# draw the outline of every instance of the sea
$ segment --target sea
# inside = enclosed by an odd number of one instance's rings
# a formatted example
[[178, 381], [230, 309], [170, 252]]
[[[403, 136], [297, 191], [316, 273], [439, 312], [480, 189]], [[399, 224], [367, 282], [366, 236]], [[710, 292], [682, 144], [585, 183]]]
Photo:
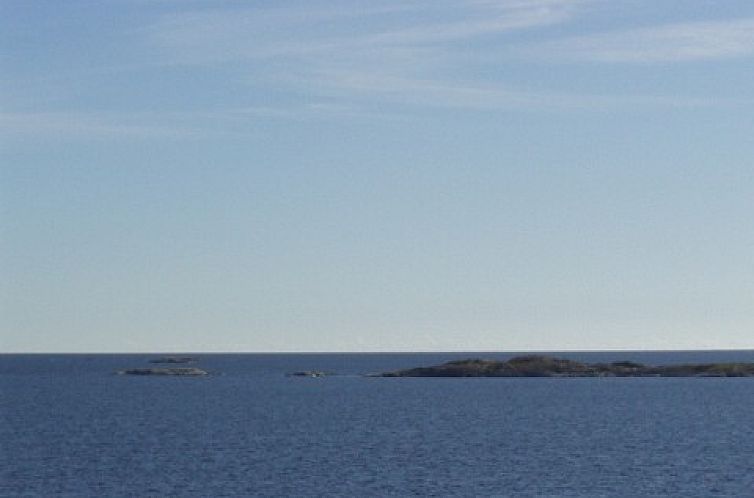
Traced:
[[[154, 366], [148, 360], [161, 355], [0, 355], [0, 497], [144, 497], [344, 496], [661, 497], [754, 497], [754, 378], [378, 378], [367, 374], [435, 364], [462, 358], [511, 358], [515, 353], [299, 354], [198, 354], [196, 366], [212, 372], [207, 377], [166, 377], [115, 375], [117, 369]], [[754, 351], [624, 352], [552, 353], [556, 356], [591, 362], [629, 360], [655, 365], [737, 361], [754, 362]], [[285, 374], [301, 370], [321, 370], [333, 375], [320, 378], [289, 377]]]

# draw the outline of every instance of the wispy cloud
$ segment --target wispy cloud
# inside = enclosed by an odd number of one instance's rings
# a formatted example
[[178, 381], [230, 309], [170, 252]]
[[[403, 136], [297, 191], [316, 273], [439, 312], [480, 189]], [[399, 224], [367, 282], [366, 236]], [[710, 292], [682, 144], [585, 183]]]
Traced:
[[446, 22], [433, 23], [401, 29], [387, 31], [367, 37], [362, 41], [371, 44], [431, 44], [502, 33], [509, 31], [550, 25], [566, 21], [574, 14], [577, 6], [585, 2], [580, 1], [565, 2], [561, 0], [535, 0], [528, 2], [467, 2], [467, 9], [472, 12], [467, 18]]
[[[535, 111], [602, 110], [638, 110], [661, 107], [672, 108], [696, 108], [720, 105], [718, 99], [671, 96], [639, 95], [568, 94], [559, 92], [533, 91], [506, 87], [500, 84], [450, 81], [358, 73], [327, 73], [317, 84], [323, 88], [330, 88], [330, 95], [353, 94], [376, 97], [383, 101], [404, 106], [408, 104], [433, 107], [482, 111], [521, 110]], [[750, 101], [735, 101], [730, 105], [752, 105]]]
[[351, 2], [344, 5], [312, 6], [307, 8], [273, 7], [206, 10], [169, 15], [147, 29], [146, 34], [165, 54], [185, 63], [213, 63], [236, 59], [250, 59], [289, 55], [304, 55], [337, 49], [350, 51], [368, 48], [396, 46], [420, 46], [555, 24], [570, 19], [589, 0], [500, 0], [495, 2], [478, 0], [420, 0], [413, 2], [388, 2], [375, 6], [371, 3]]
[[[246, 138], [260, 130], [259, 126], [271, 119], [303, 121], [349, 118], [371, 120], [389, 117], [358, 105], [325, 101], [288, 104], [282, 106], [256, 106], [219, 108], [211, 111], [159, 112], [104, 112], [100, 111], [80, 112], [0, 112], [0, 135], [4, 141], [33, 139], [39, 137], [67, 140], [73, 139], [117, 141], [122, 140], [192, 140], [208, 138]], [[395, 119], [401, 116], [395, 115], [389, 119]]]
[[[0, 128], [4, 134], [105, 137], [191, 137], [218, 134], [243, 135], [261, 120], [360, 119], [400, 119], [421, 114], [422, 109], [446, 109], [475, 111], [552, 111], [697, 107], [726, 104], [721, 96], [698, 98], [676, 95], [611, 95], [588, 85], [568, 91], [561, 85], [532, 84], [518, 73], [531, 69], [529, 61], [596, 61], [618, 63], [685, 61], [754, 55], [754, 18], [709, 22], [681, 23], [554, 39], [554, 34], [570, 29], [566, 24], [599, 9], [601, 0], [388, 0], [378, 3], [367, 0], [333, 0], [329, 2], [280, 2], [259, 7], [216, 7], [210, 2], [191, 2], [189, 11], [180, 3], [147, 26], [134, 28], [118, 40], [129, 40], [140, 57], [111, 66], [77, 69], [73, 76], [51, 74], [51, 84], [70, 84], [69, 79], [97, 77], [103, 81], [112, 76], [125, 81], [124, 74], [141, 70], [155, 78], [166, 66], [179, 66], [181, 71], [233, 89], [229, 95], [212, 102], [211, 110], [202, 113], [208, 101], [199, 99], [195, 108], [182, 113], [160, 112], [158, 104], [152, 113], [108, 112], [10, 112], [0, 116]], [[41, 109], [38, 105], [19, 103], [5, 110]]]
[[754, 18], [745, 18], [725, 21], [680, 23], [569, 38], [539, 45], [530, 50], [525, 49], [524, 53], [570, 61], [576, 60], [623, 63], [643, 63], [676, 62], [754, 56]]
[[383, 3], [376, 7], [371, 3], [347, 3], [345, 8], [314, 6], [305, 9], [271, 8], [207, 10], [168, 16], [146, 30], [147, 38], [167, 63], [204, 66], [233, 64], [248, 71], [250, 83], [314, 97], [349, 99], [388, 99], [416, 105], [484, 108], [516, 107], [542, 100], [535, 95], [468, 81], [449, 76], [466, 72], [476, 44], [505, 43], [506, 38], [519, 32], [564, 23], [579, 13], [589, 0], [433, 0]]
[[[315, 113], [307, 103], [293, 113], [290, 107], [265, 103], [249, 106], [271, 117], [293, 116], [299, 111], [308, 116], [329, 116], [344, 112], [338, 106], [354, 110], [362, 103], [384, 102], [383, 112], [392, 112], [391, 105], [478, 110], [545, 110], [639, 108], [646, 106], [693, 107], [712, 105], [709, 100], [675, 96], [574, 94], [521, 87], [499, 78], [486, 79], [473, 76], [483, 65], [505, 67], [506, 59], [521, 41], [520, 33], [540, 32], [544, 37], [553, 35], [546, 28], [567, 22], [589, 11], [596, 0], [418, 0], [413, 2], [362, 4], [350, 2], [339, 6], [311, 6], [305, 9], [273, 8], [207, 10], [168, 16], [146, 30], [147, 37], [168, 63], [203, 66], [223, 64], [236, 66], [238, 71], [247, 71], [249, 84], [314, 100], [324, 99], [338, 104]], [[753, 48], [754, 20], [730, 22], [680, 24], [559, 40], [522, 49], [526, 53], [558, 58], [621, 61], [658, 60], [743, 55]]]
[[4, 137], [31, 136], [59, 137], [65, 139], [78, 137], [114, 139], [123, 138], [127, 139], [140, 138], [184, 138], [198, 135], [198, 131], [186, 126], [171, 124], [154, 124], [154, 116], [150, 117], [142, 114], [126, 115], [122, 113], [80, 112], [0, 112], [0, 130]]
[[330, 6], [233, 8], [209, 9], [166, 15], [158, 22], [142, 30], [151, 44], [159, 50], [162, 56], [176, 63], [192, 65], [215, 64], [238, 60], [264, 59], [278, 57], [304, 56], [348, 45], [354, 38], [349, 26], [360, 19], [388, 18], [415, 7], [399, 4], [376, 6], [339, 6], [335, 4]]

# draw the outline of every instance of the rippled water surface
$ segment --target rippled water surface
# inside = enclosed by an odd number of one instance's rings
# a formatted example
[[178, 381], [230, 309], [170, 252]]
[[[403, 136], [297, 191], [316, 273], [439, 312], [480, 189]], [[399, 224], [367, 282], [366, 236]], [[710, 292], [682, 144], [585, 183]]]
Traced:
[[[754, 496], [754, 378], [477, 379], [369, 378], [359, 374], [430, 364], [471, 356], [507, 358], [510, 354], [323, 355], [203, 355], [197, 365], [214, 373], [206, 378], [133, 377], [112, 375], [117, 368], [148, 366], [149, 355], [0, 355], [0, 496], [374, 496], [397, 495], [525, 496]], [[754, 351], [694, 353], [586, 353], [565, 356], [586, 361], [634, 360], [654, 364], [718, 361], [754, 361]], [[285, 377], [286, 372], [308, 369], [326, 370], [339, 375], [318, 379]]]

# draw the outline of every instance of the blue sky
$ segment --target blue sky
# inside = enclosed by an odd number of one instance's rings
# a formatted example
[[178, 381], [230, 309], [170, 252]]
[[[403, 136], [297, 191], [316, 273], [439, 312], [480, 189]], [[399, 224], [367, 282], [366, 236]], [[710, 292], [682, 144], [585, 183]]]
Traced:
[[372, 351], [754, 348], [754, 4], [748, 1], [471, 0], [214, 2], [197, 0], [31, 1], [0, 1], [0, 350], [10, 351]]

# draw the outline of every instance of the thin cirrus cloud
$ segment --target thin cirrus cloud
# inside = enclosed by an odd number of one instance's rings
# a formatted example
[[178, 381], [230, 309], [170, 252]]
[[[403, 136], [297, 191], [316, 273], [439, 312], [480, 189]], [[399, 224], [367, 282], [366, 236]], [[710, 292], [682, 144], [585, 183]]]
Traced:
[[453, 21], [430, 24], [383, 32], [366, 37], [363, 41], [372, 44], [427, 44], [447, 42], [516, 30], [540, 27], [566, 22], [574, 16], [583, 1], [540, 0], [527, 2], [468, 2], [467, 7], [468, 17]]
[[359, 51], [393, 47], [424, 47], [487, 35], [550, 25], [566, 21], [575, 15], [585, 0], [561, 0], [497, 1], [468, 0], [459, 2], [437, 1], [433, 2], [389, 3], [380, 6], [316, 7], [294, 9], [282, 7], [207, 10], [168, 15], [145, 30], [147, 38], [167, 57], [184, 64], [207, 64], [242, 59], [253, 59], [349, 55]]
[[[571, 91], [528, 84], [518, 71], [520, 64], [561, 64], [577, 61], [624, 64], [674, 62], [754, 56], [754, 18], [719, 21], [678, 23], [559, 38], [552, 28], [585, 18], [605, 4], [594, 0], [427, 0], [372, 2], [361, 0], [335, 0], [324, 4], [306, 3], [260, 7], [203, 8], [164, 14], [146, 27], [135, 28], [119, 40], [128, 40], [140, 55], [137, 69], [157, 74], [163, 66], [181, 65], [193, 73], [210, 72], [254, 89], [246, 99], [240, 91], [208, 111], [200, 104], [179, 114], [154, 109], [152, 113], [126, 113], [106, 110], [85, 112], [24, 112], [6, 113], [0, 121], [4, 135], [28, 135], [179, 138], [221, 133], [234, 136], [260, 120], [340, 118], [362, 119], [411, 117], [425, 109], [467, 110], [472, 112], [642, 109], [660, 107], [705, 107], [734, 103], [715, 95], [612, 95], [596, 87]], [[112, 67], [95, 69], [105, 74], [132, 71], [133, 67]]]
[[[202, 66], [230, 63], [249, 71], [252, 83], [315, 98], [335, 99], [339, 102], [337, 114], [341, 114], [344, 106], [377, 101], [422, 107], [465, 108], [472, 110], [550, 110], [579, 108], [594, 109], [643, 106], [701, 106], [709, 103], [693, 98], [646, 96], [573, 95], [518, 88], [503, 81], [457, 76], [474, 73], [475, 59], [486, 60], [516, 51], [514, 34], [529, 31], [545, 37], [549, 26], [564, 24], [587, 13], [596, 2], [588, 0], [471, 0], [450, 2], [441, 0], [431, 3], [424, 1], [344, 8], [310, 6], [306, 11], [281, 7], [198, 11], [165, 17], [146, 31], [148, 40], [168, 63]], [[570, 58], [612, 61], [661, 60], [746, 53], [751, 46], [751, 20], [734, 23], [709, 23], [683, 24], [559, 40], [521, 48], [521, 53], [545, 52]]]
[[533, 111], [638, 109], [662, 107], [689, 108], [708, 107], [720, 103], [716, 100], [705, 98], [683, 98], [676, 96], [619, 96], [596, 94], [578, 95], [508, 88], [500, 84], [488, 84], [477, 82], [461, 82], [387, 76], [375, 73], [351, 72], [337, 74], [331, 72], [318, 81], [318, 85], [329, 90], [331, 96], [347, 93], [367, 96], [402, 106], [410, 105], [461, 110], [486, 111], [518, 110]]
[[[153, 114], [137, 113], [128, 114], [107, 112], [70, 112], [58, 111], [54, 112], [0, 112], [0, 130], [5, 138], [21, 136], [43, 136], [65, 139], [80, 137], [104, 139], [146, 139], [178, 139], [195, 137], [206, 133], [182, 124], [176, 124], [175, 116], [170, 123], [155, 124], [157, 116]], [[160, 116], [164, 120], [164, 114]]]
[[612, 63], [648, 63], [681, 62], [754, 56], [754, 18], [721, 21], [678, 23], [569, 38], [541, 44], [522, 51], [528, 55], [537, 55], [548, 59], [555, 58], [567, 61], [586, 61]]
[[[696, 106], [708, 104], [699, 100], [647, 96], [571, 95], [517, 88], [502, 81], [486, 81], [455, 76], [470, 73], [476, 56], [489, 57], [503, 43], [508, 43], [506, 35], [566, 23], [582, 14], [589, 1], [557, 0], [500, 1], [468, 0], [464, 2], [414, 2], [367, 8], [333, 9], [329, 7], [310, 7], [307, 12], [280, 7], [257, 9], [209, 10], [165, 17], [147, 31], [148, 39], [169, 63], [202, 66], [232, 62], [252, 74], [248, 80], [255, 85], [265, 85], [281, 91], [339, 102], [335, 107], [312, 107], [307, 104], [299, 111], [323, 116], [364, 115], [361, 104], [379, 102], [401, 106], [478, 110], [551, 110], [581, 108], [598, 109], [643, 105]], [[277, 117], [293, 115], [290, 105], [278, 111], [266, 106], [263, 114]], [[366, 29], [353, 29], [355, 21]]]

